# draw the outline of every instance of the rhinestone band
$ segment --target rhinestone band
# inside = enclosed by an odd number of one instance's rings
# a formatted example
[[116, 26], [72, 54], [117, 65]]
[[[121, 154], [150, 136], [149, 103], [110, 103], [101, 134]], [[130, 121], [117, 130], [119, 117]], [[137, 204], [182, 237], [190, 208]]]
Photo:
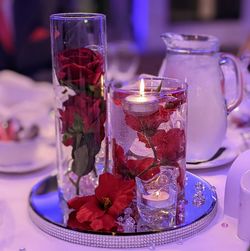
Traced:
[[189, 225], [175, 229], [168, 230], [156, 233], [150, 233], [130, 234], [122, 236], [116, 236], [100, 234], [95, 234], [80, 232], [68, 229], [58, 225], [50, 222], [42, 218], [33, 210], [31, 206], [29, 208], [29, 214], [33, 222], [43, 231], [54, 237], [73, 243], [89, 246], [95, 247], [110, 248], [128, 248], [149, 247], [153, 245], [161, 245], [173, 242], [179, 241], [197, 234], [208, 225], [213, 219], [216, 214], [217, 208], [217, 201], [214, 206], [210, 212], [202, 218], [197, 220]]

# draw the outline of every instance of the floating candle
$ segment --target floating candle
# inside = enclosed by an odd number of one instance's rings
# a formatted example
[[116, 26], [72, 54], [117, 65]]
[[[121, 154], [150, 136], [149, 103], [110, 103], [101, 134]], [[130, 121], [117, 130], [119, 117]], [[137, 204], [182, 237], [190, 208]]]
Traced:
[[166, 208], [168, 206], [169, 202], [169, 195], [166, 191], [154, 190], [148, 190], [149, 194], [145, 195], [142, 195], [143, 202], [147, 205], [154, 208]]
[[145, 87], [144, 81], [145, 80], [141, 79], [140, 86], [139, 95], [130, 95], [125, 98], [124, 103], [124, 109], [129, 112], [132, 113], [134, 113], [140, 116], [150, 115], [151, 114], [155, 112], [159, 109], [159, 106], [157, 97], [152, 94], [150, 95], [145, 95], [144, 91]]

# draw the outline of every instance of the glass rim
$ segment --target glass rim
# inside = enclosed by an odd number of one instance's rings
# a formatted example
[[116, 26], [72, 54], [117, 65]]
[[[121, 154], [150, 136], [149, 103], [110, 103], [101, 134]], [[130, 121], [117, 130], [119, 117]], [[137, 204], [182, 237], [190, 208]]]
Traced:
[[96, 13], [78, 12], [70, 12], [68, 13], [55, 13], [51, 15], [50, 16], [50, 20], [79, 20], [86, 19], [90, 20], [101, 19], [105, 19], [106, 17], [106, 15], [101, 13]]
[[215, 36], [207, 34], [199, 34], [195, 33], [191, 34], [179, 33], [169, 32], [165, 32], [167, 33], [163, 33], [159, 36], [166, 42], [167, 42], [167, 50], [171, 52], [183, 53], [194, 54], [208, 54], [215, 53], [219, 51], [219, 39]]
[[[160, 76], [155, 76], [149, 77], [151, 76], [148, 76], [144, 77], [138, 77], [133, 79], [129, 81], [109, 81], [111, 82], [109, 86], [114, 91], [122, 93], [138, 93], [140, 88], [140, 84], [139, 83], [141, 79], [147, 80], [144, 82], [145, 84], [145, 88], [156, 88], [155, 90], [150, 89], [150, 91], [146, 89], [144, 91], [145, 95], [150, 94], [159, 94], [162, 92], [157, 90], [158, 86], [147, 86], [147, 82], [146, 81], [166, 81], [169, 83], [176, 84], [176, 86], [169, 86], [169, 90], [168, 87], [163, 85], [162, 90], [164, 90], [164, 93], [170, 94], [174, 94], [182, 92], [187, 92], [188, 87], [187, 82], [176, 78], [172, 78]], [[122, 89], [121, 86], [119, 88], [119, 84], [128, 85], [129, 87], [129, 88]], [[138, 84], [131, 86], [130, 87], [129, 85], [134, 82], [134, 83], [138, 82]]]

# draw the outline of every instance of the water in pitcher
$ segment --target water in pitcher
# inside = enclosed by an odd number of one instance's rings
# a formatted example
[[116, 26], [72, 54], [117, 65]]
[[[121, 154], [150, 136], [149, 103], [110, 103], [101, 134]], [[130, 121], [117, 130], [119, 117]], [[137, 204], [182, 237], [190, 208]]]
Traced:
[[226, 132], [226, 111], [225, 100], [222, 91], [222, 84], [223, 79], [222, 74], [218, 65], [218, 59], [215, 55], [214, 57], [205, 55], [178, 55], [174, 54], [167, 57], [167, 66], [164, 70], [164, 76], [172, 77], [176, 77], [187, 81], [188, 85], [188, 112], [187, 135], [187, 161], [191, 162], [195, 161], [206, 160], [212, 157], [220, 147]]
[[[242, 75], [239, 60], [232, 55], [219, 52], [219, 39], [210, 35], [188, 34], [164, 33], [161, 36], [166, 45], [166, 55], [159, 73], [160, 76], [178, 78], [187, 82], [188, 88], [187, 145], [187, 161], [192, 162], [208, 160], [214, 156], [221, 146], [226, 133], [227, 121], [227, 114], [237, 107], [241, 101], [242, 97]], [[222, 65], [228, 65], [228, 62], [231, 62], [234, 68], [237, 86], [236, 97], [226, 104], [223, 90], [225, 82], [223, 76], [224, 73], [227, 78], [227, 72], [224, 71]]]

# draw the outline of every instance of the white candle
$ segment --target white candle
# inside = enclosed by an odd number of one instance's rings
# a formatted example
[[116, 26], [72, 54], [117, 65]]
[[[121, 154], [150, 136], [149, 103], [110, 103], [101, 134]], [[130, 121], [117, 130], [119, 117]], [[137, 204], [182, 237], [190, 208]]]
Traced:
[[165, 191], [155, 190], [149, 190], [147, 195], [142, 195], [142, 199], [145, 204], [151, 207], [156, 208], [166, 208], [168, 206], [169, 202], [169, 200], [168, 202], [170, 196], [168, 195], [170, 194]]
[[141, 79], [140, 86], [140, 90], [139, 95], [130, 95], [125, 98], [124, 103], [124, 109], [129, 112], [132, 113], [143, 116], [152, 114], [152, 113], [156, 112], [159, 108], [157, 97], [152, 95], [145, 95], [144, 90], [144, 81], [145, 80]]

